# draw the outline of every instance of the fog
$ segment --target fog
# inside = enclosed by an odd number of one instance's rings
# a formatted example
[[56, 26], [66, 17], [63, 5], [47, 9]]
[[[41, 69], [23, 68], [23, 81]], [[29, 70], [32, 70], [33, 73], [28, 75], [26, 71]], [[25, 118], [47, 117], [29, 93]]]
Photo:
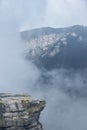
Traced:
[[[36, 98], [41, 98], [46, 100], [46, 107], [42, 113], [40, 119], [43, 124], [44, 130], [50, 129], [51, 130], [57, 130], [57, 129], [61, 130], [65, 130], [69, 129], [70, 130], [78, 130], [76, 129], [82, 130], [86, 130], [87, 128], [87, 122], [86, 124], [87, 116], [87, 101], [86, 103], [87, 97], [87, 70], [78, 71], [76, 72], [72, 70], [60, 69], [58, 70], [53, 70], [49, 72], [43, 72], [41, 78], [40, 76], [39, 82], [37, 82], [35, 86], [32, 87], [32, 89], [28, 88], [29, 92]], [[45, 78], [42, 78], [43, 77]]]
[[[34, 65], [33, 66], [31, 62], [26, 62], [24, 58], [23, 59], [24, 55], [24, 48], [25, 48], [22, 43], [22, 42], [19, 37], [19, 31], [18, 33], [12, 32], [13, 30], [11, 32], [11, 27], [10, 29], [8, 25], [7, 24], [7, 28], [5, 25], [5, 28], [1, 28], [0, 35], [1, 36], [0, 39], [0, 91], [9, 91], [7, 92], [14, 91], [14, 90], [17, 91], [19, 90], [17, 88], [19, 87], [20, 92], [22, 88], [20, 87], [23, 87], [27, 85], [27, 82], [30, 82], [30, 84], [33, 84], [32, 80], [36, 81], [35, 80], [38, 78], [33, 75], [38, 75], [37, 69]], [[8, 32], [7, 30], [8, 28]], [[29, 69], [29, 73], [28, 71]], [[29, 76], [29, 80], [28, 78]], [[34, 70], [36, 71], [33, 71]]]
[[21, 0], [0, 0], [0, 92], [26, 93], [30, 94], [36, 98], [41, 98], [46, 100], [46, 107], [42, 113], [40, 119], [43, 124], [44, 130], [49, 130], [47, 129], [54, 130], [87, 130], [87, 122], [86, 124], [87, 116], [87, 101], [86, 103], [87, 95], [87, 70], [77, 71], [61, 69], [49, 71], [45, 70], [41, 70], [34, 64], [30, 61], [26, 61], [24, 58], [25, 45], [21, 39], [19, 31], [36, 27], [44, 26], [48, 26], [59, 27], [68, 26], [74, 24], [80, 24], [87, 25], [86, 21], [87, 21], [86, 10], [87, 12], [86, 1], [79, 0], [75, 1], [67, 0], [41, 0], [35, 1], [25, 0], [27, 1]]

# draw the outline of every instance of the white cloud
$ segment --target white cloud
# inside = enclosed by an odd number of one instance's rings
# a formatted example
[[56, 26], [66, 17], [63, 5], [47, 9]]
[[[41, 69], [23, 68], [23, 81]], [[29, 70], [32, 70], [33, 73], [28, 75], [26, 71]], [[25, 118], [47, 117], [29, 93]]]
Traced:
[[54, 26], [52, 27], [56, 26], [54, 27], [58, 26], [56, 27], [68, 26], [76, 24], [81, 24], [85, 25], [87, 24], [86, 20], [87, 22], [87, 16], [86, 11], [87, 13], [87, 7], [84, 0], [47, 0], [47, 8], [45, 14], [46, 12], [45, 17], [46, 21], [49, 27], [50, 26]]
[[37, 0], [39, 1], [31, 0], [33, 1], [29, 0], [2, 0], [0, 4], [0, 19], [6, 22], [10, 21], [13, 22], [15, 21], [19, 28], [25, 29], [38, 27], [47, 26], [59, 27], [68, 26], [76, 24], [80, 24], [87, 25], [87, 8], [86, 1], [84, 0]]

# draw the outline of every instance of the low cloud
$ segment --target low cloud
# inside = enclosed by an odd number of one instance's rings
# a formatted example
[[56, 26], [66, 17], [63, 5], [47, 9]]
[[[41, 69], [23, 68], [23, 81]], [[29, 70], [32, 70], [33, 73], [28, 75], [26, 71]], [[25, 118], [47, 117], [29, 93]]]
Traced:
[[[81, 129], [86, 130], [87, 128], [87, 122], [86, 124], [87, 116], [87, 102], [86, 104], [87, 96], [87, 74], [87, 70], [77, 71], [77, 72], [70, 70], [63, 69], [59, 69], [57, 70], [53, 70], [49, 72], [42, 73], [42, 75], [36, 83], [36, 85], [31, 88], [28, 88], [29, 92], [33, 95], [33, 97], [45, 99], [47, 103], [46, 106], [46, 107], [42, 113], [41, 118], [41, 120], [43, 124], [44, 129], [46, 130], [50, 129], [51, 130], [55, 130], [59, 129], [64, 130], [70, 129], [68, 130], [78, 130], [76, 129], [83, 130]], [[45, 80], [41, 77], [43, 77], [43, 73], [46, 79]]]

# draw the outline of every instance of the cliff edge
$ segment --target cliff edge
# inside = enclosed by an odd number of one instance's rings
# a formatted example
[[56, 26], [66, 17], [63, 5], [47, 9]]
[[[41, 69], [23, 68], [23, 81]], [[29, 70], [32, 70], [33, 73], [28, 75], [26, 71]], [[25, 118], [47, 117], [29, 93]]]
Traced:
[[42, 130], [42, 126], [40, 122], [39, 121], [40, 112], [44, 109], [45, 105], [45, 101], [43, 100], [36, 100], [32, 99], [32, 97], [28, 95], [18, 95], [17, 93], [17, 95], [2, 93], [0, 93], [0, 130]]

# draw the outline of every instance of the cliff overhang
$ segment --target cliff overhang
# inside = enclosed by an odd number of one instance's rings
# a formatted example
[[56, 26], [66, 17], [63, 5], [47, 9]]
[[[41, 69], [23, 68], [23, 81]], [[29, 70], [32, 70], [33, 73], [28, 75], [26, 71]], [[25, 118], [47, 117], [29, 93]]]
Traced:
[[14, 94], [16, 95], [5, 93], [0, 93], [0, 130], [42, 130], [42, 126], [40, 122], [39, 121], [40, 112], [44, 109], [45, 105], [46, 104], [44, 100], [34, 100], [30, 95], [24, 94]]

